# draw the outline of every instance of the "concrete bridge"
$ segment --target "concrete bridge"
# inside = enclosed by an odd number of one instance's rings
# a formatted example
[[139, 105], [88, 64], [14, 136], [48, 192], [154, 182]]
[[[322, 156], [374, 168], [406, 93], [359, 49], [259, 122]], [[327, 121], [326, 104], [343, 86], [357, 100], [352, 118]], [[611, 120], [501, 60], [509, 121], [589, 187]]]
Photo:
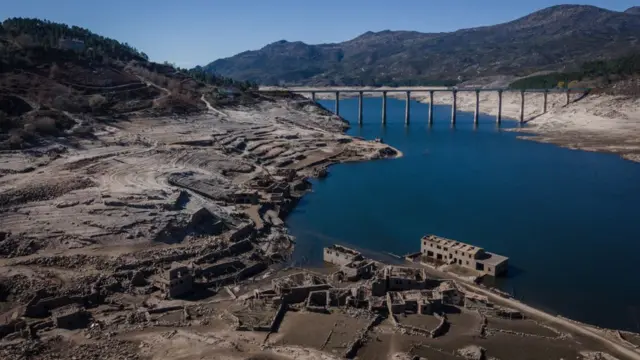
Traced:
[[410, 88], [366, 89], [362, 88], [344, 89], [293, 89], [287, 89], [294, 93], [303, 93], [310, 94], [313, 101], [316, 101], [316, 94], [321, 93], [335, 93], [335, 114], [339, 115], [340, 105], [340, 93], [357, 93], [359, 101], [358, 108], [358, 123], [362, 125], [363, 119], [363, 99], [364, 93], [380, 93], [382, 96], [382, 124], [386, 124], [387, 116], [387, 93], [406, 93], [405, 118], [405, 124], [409, 125], [410, 119], [410, 101], [412, 92], [429, 92], [429, 110], [428, 121], [430, 125], [433, 123], [433, 106], [434, 92], [451, 92], [453, 96], [452, 104], [451, 123], [455, 124], [456, 120], [457, 106], [457, 92], [475, 92], [475, 101], [474, 124], [478, 124], [479, 114], [480, 92], [497, 92], [498, 96], [498, 112], [496, 118], [496, 122], [500, 125], [502, 117], [502, 98], [503, 92], [519, 92], [521, 96], [520, 111], [520, 122], [524, 123], [525, 93], [544, 93], [543, 112], [547, 113], [547, 97], [549, 93], [566, 93], [566, 105], [570, 104], [570, 93], [587, 93], [592, 89], [584, 88], [556, 89], [527, 89], [523, 90], [503, 88], [467, 88], [445, 87], [440, 87], [436, 88], [424, 88], [420, 89]]

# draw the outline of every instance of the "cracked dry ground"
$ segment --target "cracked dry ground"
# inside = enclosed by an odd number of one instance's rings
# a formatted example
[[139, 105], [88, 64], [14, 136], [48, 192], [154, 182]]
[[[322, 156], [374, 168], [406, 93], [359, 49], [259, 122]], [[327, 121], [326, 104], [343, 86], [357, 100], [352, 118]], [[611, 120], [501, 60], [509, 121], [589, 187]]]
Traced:
[[[0, 178], [0, 200], [2, 215], [0, 219], [0, 255], [7, 258], [42, 253], [57, 252], [90, 247], [109, 246], [129, 247], [141, 244], [153, 245], [166, 226], [205, 205], [212, 207], [217, 215], [228, 218], [238, 208], [226, 205], [221, 200], [229, 194], [243, 189], [246, 182], [255, 176], [285, 168], [295, 169], [310, 175], [313, 165], [342, 159], [376, 157], [380, 144], [351, 139], [341, 133], [343, 123], [313, 106], [300, 105], [300, 110], [291, 109], [289, 104], [269, 103], [254, 111], [230, 111], [227, 117], [209, 115], [171, 119], [145, 119], [105, 126], [94, 141], [84, 143], [82, 149], [55, 148], [36, 154], [18, 153], [2, 154], [3, 160], [0, 166], [11, 172]], [[203, 191], [198, 193], [189, 191], [186, 199], [180, 198], [181, 188], [169, 184], [171, 175], [198, 179]]]
[[[153, 260], [179, 253], [182, 258], [197, 257], [208, 250], [227, 247], [227, 234], [211, 235], [189, 226], [193, 214], [204, 207], [221, 219], [229, 230], [252, 219], [256, 223], [273, 221], [273, 214], [267, 219], [256, 219], [257, 212], [249, 206], [229, 203], [230, 194], [250, 189], [249, 180], [260, 175], [277, 173], [282, 169], [295, 169], [300, 176], [312, 176], [317, 168], [333, 162], [381, 158], [395, 154], [387, 145], [352, 138], [343, 134], [345, 122], [307, 100], [265, 101], [250, 109], [227, 110], [225, 116], [215, 112], [183, 118], [149, 118], [98, 125], [93, 138], [81, 140], [80, 145], [72, 148], [60, 143], [26, 151], [2, 152], [0, 158], [0, 320], [6, 321], [39, 290], [46, 288], [50, 296], [71, 295], [101, 286], [135, 304], [140, 295], [121, 283], [115, 274], [126, 265], [144, 272], [153, 272]], [[125, 353], [109, 355], [110, 348], [99, 344], [76, 342], [73, 337], [65, 335], [64, 340], [24, 345], [21, 349], [31, 354], [48, 353], [57, 342], [83, 346], [105, 358], [119, 358], [130, 350], [127, 346], [121, 347]], [[281, 222], [273, 222], [273, 227], [258, 234], [264, 239], [272, 239], [274, 233], [285, 233]], [[266, 247], [272, 252], [291, 251], [290, 245]], [[176, 177], [189, 180], [189, 187], [180, 187], [184, 182], [170, 180]]]

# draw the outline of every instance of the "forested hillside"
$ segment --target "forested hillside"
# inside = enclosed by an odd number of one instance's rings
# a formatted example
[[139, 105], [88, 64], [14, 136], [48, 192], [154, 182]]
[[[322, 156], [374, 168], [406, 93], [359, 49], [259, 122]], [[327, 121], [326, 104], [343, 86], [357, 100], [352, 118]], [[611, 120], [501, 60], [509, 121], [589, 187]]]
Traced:
[[580, 84], [585, 82], [591, 85], [605, 86], [640, 74], [640, 53], [635, 53], [610, 60], [605, 60], [591, 61], [583, 63], [577, 70], [569, 72], [555, 72], [547, 74], [533, 76], [520, 79], [510, 84], [511, 88], [521, 89], [528, 88], [539, 88], [570, 87], [585, 86]]
[[229, 106], [251, 103], [257, 95], [249, 92], [254, 84], [193, 70], [179, 69], [167, 63], [162, 64], [151, 62], [145, 53], [126, 43], [95, 34], [83, 28], [36, 19], [13, 18], [4, 21], [0, 27], [0, 150], [22, 148], [40, 144], [45, 138], [91, 136], [95, 122], [111, 122], [129, 118], [184, 115], [207, 111], [203, 97], [215, 106]]

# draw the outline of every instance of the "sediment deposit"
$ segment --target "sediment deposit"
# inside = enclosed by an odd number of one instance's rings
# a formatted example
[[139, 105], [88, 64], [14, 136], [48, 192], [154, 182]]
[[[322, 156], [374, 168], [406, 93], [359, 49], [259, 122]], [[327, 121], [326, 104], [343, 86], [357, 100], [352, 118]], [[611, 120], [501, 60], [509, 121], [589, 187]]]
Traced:
[[[402, 155], [383, 143], [347, 137], [343, 120], [303, 98], [267, 98], [251, 108], [218, 109], [190, 117], [144, 118], [99, 125], [93, 135], [74, 146], [54, 146], [2, 153], [0, 240], [0, 355], [1, 359], [198, 359], [214, 356], [220, 359], [329, 359], [358, 357], [368, 359], [441, 358], [514, 359], [525, 349], [531, 358], [595, 358], [620, 352], [569, 327], [558, 327], [544, 315], [505, 311], [511, 304], [494, 294], [473, 295], [469, 284], [460, 286], [416, 264], [397, 270], [364, 258], [357, 267], [329, 268], [320, 273], [282, 267], [294, 246], [282, 221], [309, 187], [308, 177], [325, 176], [330, 163], [379, 159]], [[627, 344], [612, 335], [611, 340], [628, 348], [635, 334], [625, 333]], [[416, 289], [397, 288], [397, 282], [415, 285]], [[474, 299], [466, 304], [465, 293]]]
[[[0, 357], [8, 359], [54, 357], [68, 358], [76, 352], [88, 358], [135, 358], [138, 348], [118, 337], [120, 325], [128, 324], [128, 330], [146, 328], [150, 319], [147, 311], [165, 313], [162, 309], [214, 301], [221, 296], [235, 296], [233, 288], [287, 259], [293, 244], [283, 225], [283, 219], [310, 186], [307, 178], [324, 171], [331, 163], [400, 156], [394, 149], [386, 145], [352, 138], [343, 134], [346, 122], [302, 98], [267, 98], [254, 107], [219, 110], [187, 117], [141, 118], [96, 125], [94, 134], [71, 147], [61, 143], [19, 151], [2, 152], [0, 181], [0, 337], [12, 346], [0, 345]], [[157, 321], [180, 328], [184, 322], [163, 319]], [[172, 298], [178, 294], [190, 297], [187, 303]], [[78, 331], [86, 335], [81, 343], [73, 340]], [[57, 349], [56, 343], [68, 343], [68, 349]]]

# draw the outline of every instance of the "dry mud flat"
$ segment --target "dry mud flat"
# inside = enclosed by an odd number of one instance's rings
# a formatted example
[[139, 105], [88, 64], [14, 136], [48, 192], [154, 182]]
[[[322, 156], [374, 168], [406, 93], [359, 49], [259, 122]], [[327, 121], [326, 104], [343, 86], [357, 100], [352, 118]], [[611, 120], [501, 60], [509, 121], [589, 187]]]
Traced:
[[[0, 192], [0, 359], [299, 359], [328, 360], [356, 356], [363, 359], [411, 359], [418, 355], [430, 359], [611, 359], [603, 346], [572, 332], [553, 328], [532, 319], [509, 320], [461, 307], [450, 307], [445, 328], [440, 317], [410, 314], [398, 316], [397, 321], [381, 312], [338, 305], [320, 313], [306, 309], [304, 297], [290, 302], [276, 300], [288, 296], [283, 286], [335, 287], [342, 296], [355, 288], [368, 286], [366, 281], [344, 284], [319, 274], [299, 276], [298, 271], [278, 268], [294, 246], [281, 221], [308, 188], [307, 177], [318, 175], [330, 163], [399, 156], [391, 147], [344, 136], [344, 122], [305, 100], [279, 100], [260, 104], [259, 108], [211, 113], [195, 117], [142, 119], [102, 126], [92, 139], [83, 141], [80, 147], [57, 146], [22, 152], [1, 153]], [[445, 329], [438, 337], [425, 336], [438, 328]], [[635, 334], [623, 334], [631, 344], [637, 341]]]
[[[273, 99], [260, 103], [256, 108], [219, 111], [188, 117], [135, 119], [96, 126], [95, 136], [80, 141], [79, 146], [66, 146], [64, 141], [42, 148], [0, 153], [0, 352], [1, 359], [36, 358], [136, 358], [139, 349], [129, 344], [126, 338], [114, 340], [119, 331], [105, 332], [102, 325], [123, 322], [132, 326], [139, 321], [137, 309], [174, 306], [163, 294], [168, 271], [174, 263], [181, 262], [193, 269], [200, 290], [188, 304], [196, 304], [232, 294], [248, 278], [257, 276], [287, 257], [293, 246], [282, 220], [308, 188], [307, 177], [321, 175], [325, 167], [334, 162], [375, 159], [398, 156], [395, 150], [383, 144], [355, 139], [343, 134], [346, 123], [307, 100]], [[90, 317], [97, 321], [80, 326], [88, 335], [63, 330], [57, 319]], [[90, 331], [101, 333], [99, 341]], [[176, 319], [158, 319], [173, 324]]]

